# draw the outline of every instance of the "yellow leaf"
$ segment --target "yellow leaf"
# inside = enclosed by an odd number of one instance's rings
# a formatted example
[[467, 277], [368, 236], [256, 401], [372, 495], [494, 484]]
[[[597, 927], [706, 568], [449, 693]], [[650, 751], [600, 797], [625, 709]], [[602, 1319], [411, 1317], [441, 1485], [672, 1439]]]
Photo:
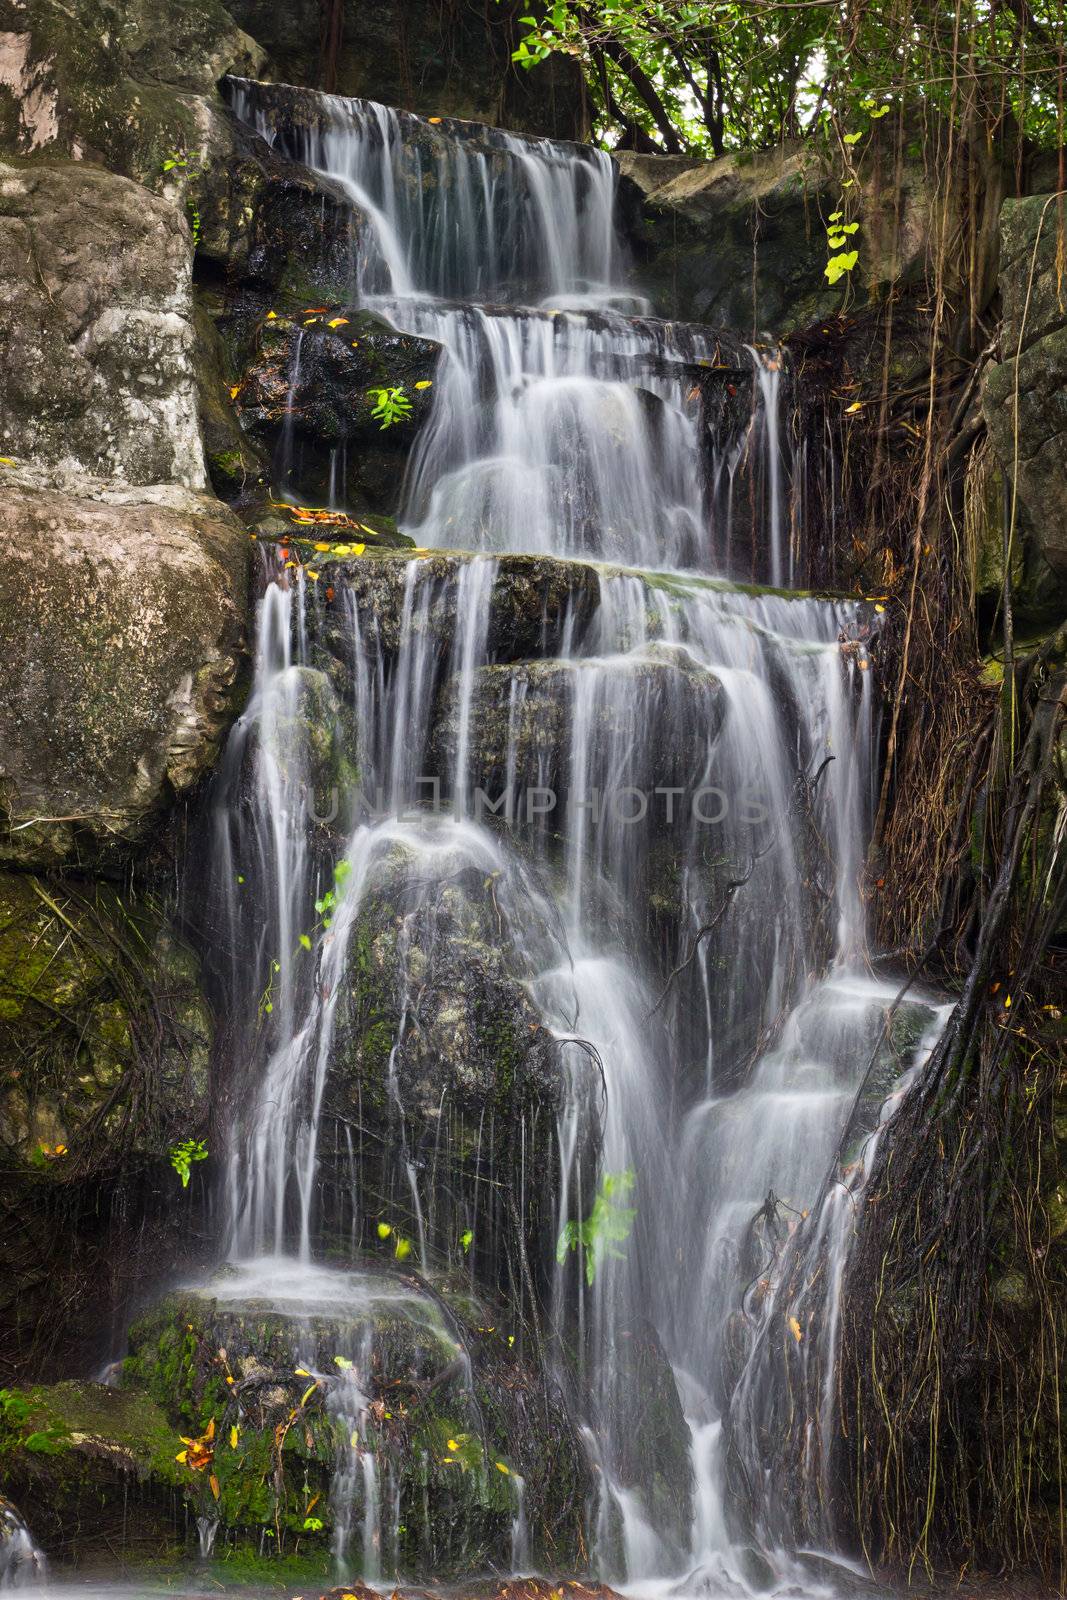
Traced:
[[314, 545], [314, 549], [318, 552], [327, 552], [330, 548], [329, 543], [323, 542], [316, 542]]
[[270, 310], [267, 314], [266, 320], [275, 320], [277, 316], [276, 311]]
[[885, 613], [885, 607], [881, 604], [876, 604], [874, 608], [876, 613], [881, 614]]
[[411, 1251], [411, 1242], [405, 1238], [397, 1238], [395, 1251], [396, 1259], [405, 1260]]
[[231, 399], [236, 397], [239, 392], [240, 384], [235, 384], [230, 387], [229, 391]]
[[235, 1425], [230, 1428], [230, 1445], [231, 1449], [236, 1450], [238, 1444], [239, 1434], [239, 1428]]
[[305, 1391], [300, 1402], [302, 1408], [318, 1387], [318, 1380], [315, 1380]]
[[320, 575], [318, 571], [309, 568], [305, 569], [307, 577], [313, 580], [318, 580]]
[[360, 1443], [359, 1436], [357, 1432], [353, 1430], [350, 1435], [350, 1444], [353, 1449], [358, 1448]]
[[180, 1463], [185, 1463], [187, 1460], [188, 1451], [184, 1450], [175, 1455], [175, 1460]]
[[788, 1320], [790, 1330], [798, 1344], [803, 1339], [803, 1333], [799, 1321], [794, 1317], [791, 1316]]
[[847, 415], [856, 413], [861, 411], [863, 408], [862, 402], [856, 401], [845, 408], [845, 414]]
[[427, 119], [430, 124], [437, 125], [442, 122], [442, 118], [439, 116], [432, 116]]
[[505, 1475], [510, 1475], [510, 1470], [505, 1463], [496, 1460], [495, 1465], [498, 1471]]
[[295, 1375], [303, 1377], [310, 1377], [311, 1373], [306, 1369], [298, 1368], [294, 1369]]
[[378, 1237], [383, 1240], [390, 1236], [392, 1230], [391, 1225], [384, 1222], [379, 1222], [377, 1229]]
[[16, 465], [15, 458], [4, 457], [0, 457], [0, 464], [7, 465]]
[[220, 1488], [218, 1480], [213, 1473], [209, 1478], [209, 1484], [213, 1497], [218, 1501], [220, 1493]]
[[448, 1450], [452, 1452], [458, 1452], [459, 1448], [459, 1444], [453, 1439], [449, 1439], [446, 1441]]
[[347, 324], [349, 320], [345, 317], [337, 317], [330, 320], [327, 325], [331, 328], [336, 328]]
[[432, 380], [419, 380], [414, 385], [415, 390], [425, 390], [432, 386]]
[[212, 1417], [202, 1437], [203, 1442], [209, 1442], [213, 1440], [215, 1433], [215, 1419]]
[[1012, 999], [1010, 995], [1006, 995], [1004, 1001], [1004, 1005], [1005, 1009], [1009, 1009], [1012, 1004]]

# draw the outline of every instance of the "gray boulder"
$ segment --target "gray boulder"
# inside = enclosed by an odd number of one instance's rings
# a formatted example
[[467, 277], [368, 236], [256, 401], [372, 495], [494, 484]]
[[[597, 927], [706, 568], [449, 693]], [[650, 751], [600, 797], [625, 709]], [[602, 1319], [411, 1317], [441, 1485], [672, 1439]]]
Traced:
[[0, 860], [31, 866], [118, 861], [146, 840], [168, 804], [189, 790], [209, 768], [237, 706], [245, 643], [248, 541], [244, 531], [219, 503], [178, 490], [120, 490], [97, 484], [97, 500], [31, 487], [29, 474], [8, 471], [0, 515], [8, 555], [0, 582], [0, 649], [8, 666], [8, 683], [0, 713], [0, 807], [7, 821]]
[[0, 162], [0, 449], [4, 455], [134, 484], [175, 483], [198, 490], [206, 482], [195, 386], [189, 227], [181, 209], [122, 177], [77, 163]]

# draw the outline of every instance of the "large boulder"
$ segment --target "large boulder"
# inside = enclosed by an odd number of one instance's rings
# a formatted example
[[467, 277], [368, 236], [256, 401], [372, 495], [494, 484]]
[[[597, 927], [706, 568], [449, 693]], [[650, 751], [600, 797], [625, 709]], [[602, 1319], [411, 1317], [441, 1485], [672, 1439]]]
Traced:
[[1000, 347], [1003, 360], [986, 371], [982, 392], [982, 407], [995, 457], [1008, 483], [1008, 499], [1015, 497], [1014, 557], [1025, 549], [1025, 573], [1020, 596], [1020, 607], [1032, 613], [1061, 617], [1067, 595], [1067, 320], [1060, 291], [1057, 245], [1059, 230], [1065, 225], [1057, 210], [1065, 203], [1045, 194], [1005, 202], [1002, 210], [1000, 284], [1003, 318]]
[[205, 475], [194, 380], [189, 228], [181, 208], [126, 179], [79, 163], [0, 162], [0, 441], [7, 456], [135, 484], [176, 483], [195, 489], [204, 487]]
[[[532, 999], [529, 986], [539, 970], [563, 959], [546, 905], [517, 862], [444, 818], [387, 830], [352, 926], [323, 1103], [333, 1129], [319, 1136], [324, 1206], [337, 1197], [325, 1227], [343, 1239], [351, 1203], [367, 1237], [376, 1222], [397, 1228], [437, 1259], [466, 1262], [480, 1281], [524, 1298], [532, 1274], [544, 1289], [552, 1270], [549, 1251], [559, 1195], [556, 1118], [571, 1089], [563, 1050]], [[359, 1129], [362, 1157], [353, 1168], [345, 1130]]]
[[172, 489], [116, 490], [97, 484], [97, 500], [29, 487], [29, 475], [9, 470], [0, 516], [8, 554], [0, 581], [0, 647], [10, 675], [0, 714], [0, 807], [7, 819], [0, 859], [33, 867], [69, 861], [117, 862], [146, 841], [164, 809], [208, 771], [237, 706], [245, 648], [248, 536], [218, 503]]
[[0, 148], [14, 155], [42, 154], [95, 162], [144, 183], [159, 183], [164, 162], [179, 153], [198, 152], [227, 137], [213, 97], [215, 83], [227, 71], [259, 72], [265, 52], [234, 23], [218, 0], [134, 0], [120, 5], [113, 0], [0, 0]]

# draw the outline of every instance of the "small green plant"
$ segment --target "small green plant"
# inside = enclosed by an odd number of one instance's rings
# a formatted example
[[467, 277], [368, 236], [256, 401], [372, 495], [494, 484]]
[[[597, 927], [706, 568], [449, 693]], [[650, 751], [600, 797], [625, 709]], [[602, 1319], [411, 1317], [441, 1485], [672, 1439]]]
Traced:
[[858, 250], [854, 249], [848, 250], [844, 249], [849, 240], [858, 230], [859, 224], [855, 222], [844, 222], [844, 212], [838, 210], [829, 215], [827, 227], [827, 242], [830, 249], [838, 252], [830, 257], [824, 269], [825, 275], [830, 285], [834, 285], [844, 276], [851, 273], [858, 260]]
[[209, 1153], [204, 1141], [191, 1139], [172, 1146], [168, 1152], [170, 1163], [180, 1179], [183, 1188], [187, 1188], [190, 1180], [190, 1171], [192, 1163], [206, 1160]]
[[630, 1236], [637, 1209], [622, 1204], [636, 1183], [633, 1169], [604, 1174], [590, 1214], [584, 1221], [567, 1223], [560, 1234], [557, 1246], [557, 1261], [562, 1265], [569, 1251], [580, 1250], [584, 1255], [586, 1281], [591, 1287], [594, 1282], [597, 1268], [608, 1255], [621, 1260], [625, 1253], [619, 1248]]
[[281, 971], [280, 964], [276, 959], [271, 959], [268, 981], [258, 1003], [259, 1016], [270, 1015], [273, 1011], [273, 986], [276, 975]]
[[[161, 171], [164, 175], [172, 174], [184, 189], [186, 182], [201, 175], [202, 171], [200, 155], [194, 153], [188, 156], [172, 151], [163, 161]], [[185, 202], [191, 228], [193, 247], [195, 251], [201, 237], [202, 227], [200, 212], [195, 202], [190, 196], [186, 195]]]
[[368, 391], [369, 397], [375, 401], [371, 415], [380, 422], [380, 429], [384, 430], [409, 418], [412, 411], [412, 402], [402, 385], [376, 388]]
[[334, 866], [333, 885], [314, 901], [314, 907], [319, 919], [311, 933], [304, 933], [299, 936], [299, 945], [306, 951], [312, 950], [312, 935], [320, 930], [328, 931], [332, 924], [332, 914], [338, 902], [343, 885], [351, 872], [351, 862], [344, 858]]

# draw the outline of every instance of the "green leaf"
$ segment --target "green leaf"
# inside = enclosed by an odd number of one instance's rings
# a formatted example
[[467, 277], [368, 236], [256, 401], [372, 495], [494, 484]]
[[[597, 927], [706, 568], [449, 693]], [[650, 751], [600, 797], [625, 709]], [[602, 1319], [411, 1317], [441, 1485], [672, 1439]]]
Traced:
[[856, 144], [863, 136], [862, 132], [856, 132], [844, 135], [844, 143], [851, 146]]
[[301, 934], [299, 937], [299, 943], [303, 949], [310, 951], [312, 947], [312, 942], [310, 938], [307, 934]]
[[854, 250], [850, 252], [836, 255], [829, 260], [824, 270], [825, 275], [831, 285], [837, 283], [841, 277], [852, 270], [858, 259], [858, 252]]

